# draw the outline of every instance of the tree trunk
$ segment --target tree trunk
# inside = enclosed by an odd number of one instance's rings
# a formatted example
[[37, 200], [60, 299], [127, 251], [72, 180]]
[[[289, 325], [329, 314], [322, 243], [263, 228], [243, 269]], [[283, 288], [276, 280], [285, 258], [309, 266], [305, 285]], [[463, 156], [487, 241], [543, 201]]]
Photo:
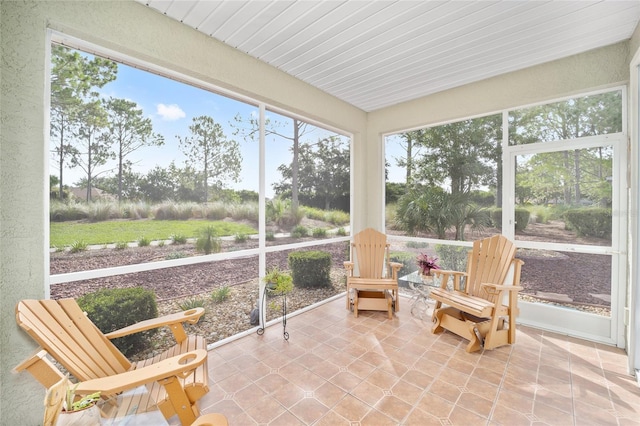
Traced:
[[293, 146], [292, 173], [292, 197], [291, 206], [292, 212], [297, 212], [299, 206], [298, 193], [299, 151], [299, 121], [294, 118], [293, 127], [294, 125]]

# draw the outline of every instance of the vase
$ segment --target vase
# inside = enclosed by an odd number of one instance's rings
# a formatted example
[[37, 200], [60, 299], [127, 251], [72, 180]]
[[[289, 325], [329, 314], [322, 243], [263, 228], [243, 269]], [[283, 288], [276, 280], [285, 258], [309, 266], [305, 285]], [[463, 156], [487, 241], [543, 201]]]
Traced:
[[75, 411], [62, 411], [59, 415], [55, 426], [98, 426], [101, 424], [100, 417], [100, 408], [94, 404], [84, 409]]

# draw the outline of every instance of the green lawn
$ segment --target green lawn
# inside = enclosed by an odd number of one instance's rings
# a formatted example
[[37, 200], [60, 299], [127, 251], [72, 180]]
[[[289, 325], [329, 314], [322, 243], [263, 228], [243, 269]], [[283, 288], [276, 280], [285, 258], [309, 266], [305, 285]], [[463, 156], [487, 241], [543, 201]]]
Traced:
[[219, 236], [227, 236], [239, 234], [257, 234], [256, 230], [249, 226], [231, 222], [199, 220], [189, 220], [185, 221], [173, 220], [162, 221], [150, 220], [124, 220], [120, 221], [110, 221], [89, 223], [67, 222], [51, 222], [50, 227], [50, 247], [60, 247], [69, 246], [78, 241], [93, 245], [98, 245], [121, 242], [133, 242], [138, 240], [142, 237], [151, 240], [171, 239], [172, 234], [191, 238], [197, 237], [199, 230], [209, 226], [214, 226]]

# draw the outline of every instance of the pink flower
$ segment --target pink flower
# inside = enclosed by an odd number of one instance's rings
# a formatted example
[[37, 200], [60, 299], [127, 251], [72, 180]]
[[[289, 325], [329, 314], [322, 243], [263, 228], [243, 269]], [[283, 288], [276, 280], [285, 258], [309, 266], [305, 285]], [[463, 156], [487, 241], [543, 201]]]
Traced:
[[422, 253], [417, 256], [416, 261], [417, 265], [422, 273], [426, 275], [429, 274], [431, 269], [440, 269], [439, 265], [436, 263], [438, 259], [437, 257], [433, 257], [423, 253]]

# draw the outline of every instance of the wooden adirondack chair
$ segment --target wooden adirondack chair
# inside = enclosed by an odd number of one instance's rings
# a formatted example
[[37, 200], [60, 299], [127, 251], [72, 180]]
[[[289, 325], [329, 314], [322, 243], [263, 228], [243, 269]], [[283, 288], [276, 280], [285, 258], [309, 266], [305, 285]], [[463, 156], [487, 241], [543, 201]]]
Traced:
[[[199, 414], [197, 401], [208, 392], [208, 379], [206, 341], [202, 336], [186, 335], [182, 323], [196, 323], [204, 311], [203, 307], [141, 322], [105, 335], [95, 326], [80, 308], [74, 299], [56, 300], [24, 300], [18, 303], [16, 309], [16, 321], [43, 349], [14, 368], [16, 372], [27, 370], [47, 389], [65, 377], [46, 355], [50, 355], [78, 380], [77, 394], [84, 394], [100, 391], [102, 396], [118, 402], [108, 417], [115, 417], [158, 408], [166, 419], [177, 414], [183, 426], [192, 424]], [[149, 359], [132, 363], [108, 340], [161, 326], [168, 326], [172, 331], [177, 343], [170, 349]], [[137, 388], [145, 384], [147, 391], [124, 399], [116, 396], [123, 391]]]
[[[62, 411], [63, 403], [66, 397], [66, 392], [74, 384], [70, 382], [67, 377], [63, 377], [60, 381], [55, 384], [48, 389], [45, 398], [45, 409], [43, 426], [56, 426], [58, 424], [58, 419]], [[228, 420], [223, 414], [217, 413], [210, 413], [198, 417], [195, 422], [190, 426], [228, 426]], [[103, 421], [99, 420], [100, 424], [111, 423], [108, 421]], [[128, 418], [122, 422], [130, 423], [131, 418]], [[136, 419], [136, 424], [141, 422]]]
[[[347, 309], [353, 308], [356, 318], [359, 310], [380, 310], [388, 312], [388, 317], [392, 319], [392, 312], [400, 310], [398, 294], [398, 272], [402, 264], [389, 261], [389, 245], [386, 239], [386, 235], [369, 227], [355, 235], [350, 247], [350, 261], [343, 262], [347, 272], [347, 286], [346, 305]], [[356, 258], [359, 274], [355, 275], [355, 260]]]
[[[504, 236], [497, 235], [492, 237], [476, 241], [468, 255], [467, 272], [432, 270], [432, 274], [441, 278], [441, 287], [431, 290], [430, 297], [436, 301], [433, 312], [433, 326], [432, 333], [438, 333], [446, 329], [468, 340], [466, 351], [471, 352], [481, 348], [490, 349], [515, 342], [516, 330], [515, 319], [518, 315], [517, 300], [517, 293], [521, 289], [519, 285], [521, 268], [524, 262], [515, 258], [516, 246]], [[453, 283], [453, 290], [447, 288], [451, 276]], [[511, 274], [511, 283], [506, 282]], [[463, 287], [461, 280], [465, 278]]]

